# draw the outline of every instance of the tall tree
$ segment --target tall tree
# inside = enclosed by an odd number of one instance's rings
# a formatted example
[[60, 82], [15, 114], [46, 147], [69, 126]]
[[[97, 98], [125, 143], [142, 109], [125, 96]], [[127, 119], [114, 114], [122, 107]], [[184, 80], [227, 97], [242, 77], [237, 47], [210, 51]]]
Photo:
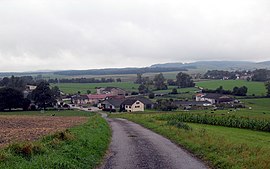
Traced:
[[270, 97], [270, 81], [267, 81], [265, 84], [265, 86], [267, 91], [266, 95], [267, 93], [267, 97]]
[[155, 75], [154, 80], [153, 78], [154, 85], [156, 90], [166, 90], [168, 88], [166, 84], [165, 83], [166, 79], [164, 77], [162, 73]]
[[252, 81], [261, 81], [265, 82], [265, 81], [269, 80], [270, 76], [270, 70], [264, 69], [258, 69], [254, 71], [253, 72]]
[[137, 73], [137, 77], [135, 83], [138, 84], [142, 84], [143, 80], [142, 82], [142, 74], [141, 73]]
[[11, 110], [13, 108], [20, 108], [22, 105], [23, 96], [22, 92], [19, 91], [15, 89], [11, 88], [6, 88], [0, 88], [0, 110], [8, 109]]
[[147, 86], [143, 84], [141, 84], [138, 88], [138, 90], [140, 94], [144, 94], [149, 92], [149, 90]]
[[194, 87], [195, 85], [195, 83], [193, 81], [191, 76], [185, 73], [179, 72], [176, 77], [176, 84], [179, 88]]
[[49, 84], [46, 82], [40, 82], [35, 90], [33, 90], [32, 94], [32, 98], [38, 106], [44, 109], [46, 109], [47, 106], [51, 105], [56, 102], [56, 98], [55, 98], [51, 89], [50, 88]]

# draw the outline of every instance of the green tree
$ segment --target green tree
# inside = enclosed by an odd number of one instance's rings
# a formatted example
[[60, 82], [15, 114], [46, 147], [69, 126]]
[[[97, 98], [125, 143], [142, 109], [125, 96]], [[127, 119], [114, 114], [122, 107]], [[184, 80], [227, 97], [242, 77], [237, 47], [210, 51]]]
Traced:
[[176, 88], [173, 88], [171, 94], [178, 94], [178, 92]]
[[264, 69], [258, 69], [254, 71], [253, 72], [252, 81], [261, 81], [265, 82], [265, 81], [269, 80], [270, 76], [270, 70]]
[[50, 88], [49, 84], [45, 82], [40, 82], [37, 87], [32, 93], [32, 98], [38, 106], [44, 109], [45, 110], [47, 106], [50, 106], [56, 102], [56, 98], [55, 98], [51, 89]]
[[155, 94], [153, 93], [149, 93], [148, 97], [150, 98], [148, 99], [154, 99], [155, 98]]
[[140, 94], [144, 94], [149, 92], [149, 90], [147, 86], [143, 84], [141, 84], [138, 88], [138, 90]]
[[22, 104], [23, 96], [22, 92], [12, 88], [8, 88], [4, 87], [6, 88], [0, 88], [0, 110], [8, 109], [11, 110], [13, 108], [20, 108]]
[[154, 79], [153, 80], [155, 89], [158, 90], [164, 90], [168, 89], [167, 85], [165, 83], [166, 79], [164, 77], [162, 73], [155, 75]]
[[270, 81], [267, 81], [265, 84], [265, 86], [267, 91], [266, 95], [267, 93], [267, 97], [270, 97]]
[[142, 79], [142, 74], [141, 73], [137, 73], [137, 77], [135, 83], [138, 84], [142, 84], [143, 80]]
[[246, 86], [241, 86], [243, 87], [234, 87], [233, 90], [232, 94], [236, 95], [237, 96], [246, 96], [248, 89]]
[[61, 92], [58, 86], [53, 86], [55, 87], [52, 87], [51, 91], [54, 98], [60, 98], [61, 94]]
[[91, 92], [91, 90], [87, 90], [87, 94], [90, 94]]
[[195, 85], [195, 83], [193, 81], [191, 76], [185, 73], [179, 72], [176, 77], [176, 84], [179, 88], [194, 87]]

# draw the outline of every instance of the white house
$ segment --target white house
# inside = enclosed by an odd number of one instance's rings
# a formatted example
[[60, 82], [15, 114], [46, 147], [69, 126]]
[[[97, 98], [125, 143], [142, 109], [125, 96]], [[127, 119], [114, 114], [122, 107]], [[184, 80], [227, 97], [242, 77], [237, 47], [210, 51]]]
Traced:
[[132, 99], [128, 99], [124, 101], [121, 105], [121, 106], [125, 111], [129, 112], [133, 112], [144, 111], [144, 105], [141, 101]]

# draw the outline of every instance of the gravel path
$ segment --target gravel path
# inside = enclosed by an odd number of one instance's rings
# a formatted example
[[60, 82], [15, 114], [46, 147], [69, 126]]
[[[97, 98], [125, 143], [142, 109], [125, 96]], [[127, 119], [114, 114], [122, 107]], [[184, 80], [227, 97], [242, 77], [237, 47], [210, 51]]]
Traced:
[[208, 168], [205, 164], [184, 150], [177, 146], [169, 140], [137, 124], [124, 119], [108, 119], [113, 131], [112, 142], [110, 146], [110, 151], [104, 164], [99, 168], [104, 169], [158, 169], [203, 169]]

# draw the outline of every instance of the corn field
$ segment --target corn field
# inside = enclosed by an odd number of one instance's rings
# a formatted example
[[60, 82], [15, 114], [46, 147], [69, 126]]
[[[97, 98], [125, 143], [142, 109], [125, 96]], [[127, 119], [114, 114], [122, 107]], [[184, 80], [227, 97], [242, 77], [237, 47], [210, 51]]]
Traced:
[[167, 115], [169, 114], [158, 116], [160, 117], [155, 117], [159, 120], [164, 120], [168, 121], [168, 124], [172, 124], [176, 121], [181, 122], [185, 122], [196, 123], [212, 125], [229, 127], [247, 129], [270, 132], [270, 121], [268, 120], [258, 119], [254, 119], [246, 117], [225, 116], [210, 115], [200, 114], [194, 114], [180, 113], [182, 114]]

